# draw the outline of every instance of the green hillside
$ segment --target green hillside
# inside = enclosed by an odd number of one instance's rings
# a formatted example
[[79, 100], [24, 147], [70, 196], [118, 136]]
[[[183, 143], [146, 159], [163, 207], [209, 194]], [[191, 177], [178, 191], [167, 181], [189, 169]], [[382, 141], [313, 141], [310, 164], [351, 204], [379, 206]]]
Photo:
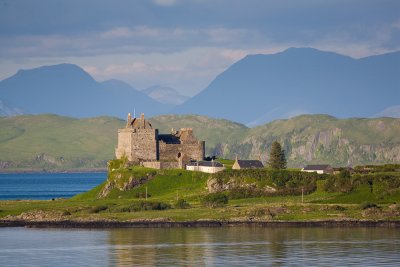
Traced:
[[[194, 115], [164, 115], [149, 119], [155, 128], [159, 128], [161, 133], [169, 133], [171, 128], [192, 127], [196, 137], [206, 141], [206, 154], [220, 157], [234, 159], [237, 153], [241, 159], [262, 157], [263, 162], [267, 160], [270, 145], [275, 140], [280, 141], [287, 153], [289, 167], [299, 167], [311, 163], [329, 163], [335, 166], [342, 166], [363, 164], [400, 163], [400, 119], [387, 118], [367, 119], [338, 119], [325, 115], [304, 115], [286, 120], [279, 120], [254, 128], [248, 128], [241, 124], [221, 119], [216, 119]], [[10, 117], [0, 117], [0, 171], [25, 170], [74, 170], [106, 168], [106, 162], [114, 157], [114, 150], [117, 140], [117, 129], [124, 126], [124, 121], [113, 117], [100, 117], [84, 119], [78, 119], [46, 114], [44, 115], [29, 115]]]
[[1, 201], [0, 220], [55, 221], [169, 221], [196, 221], [200, 220], [237, 221], [301, 221], [324, 220], [344, 221], [355, 220], [400, 220], [400, 215], [400, 172], [375, 173], [363, 175], [358, 174], [318, 175], [314, 173], [286, 170], [261, 169], [255, 170], [228, 170], [213, 174], [180, 170], [158, 170], [127, 166], [123, 160], [115, 160], [110, 163], [107, 181], [93, 189], [69, 199]]
[[31, 115], [11, 117], [0, 117], [0, 162], [2, 169], [33, 169], [37, 170], [44, 169], [48, 170], [77, 169], [83, 168], [86, 169], [105, 168], [107, 160], [113, 157], [112, 153], [116, 143], [116, 130], [122, 126], [124, 122], [115, 118], [107, 117], [101, 117], [85, 119], [77, 119], [47, 114], [35, 116]]

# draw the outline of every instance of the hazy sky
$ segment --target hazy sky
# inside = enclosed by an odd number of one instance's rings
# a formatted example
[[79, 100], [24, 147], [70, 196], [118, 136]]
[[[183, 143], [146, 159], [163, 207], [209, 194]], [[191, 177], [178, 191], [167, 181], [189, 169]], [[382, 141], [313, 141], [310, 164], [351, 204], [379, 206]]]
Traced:
[[187, 95], [192, 95], [203, 89], [220, 73], [233, 63], [248, 54], [278, 52], [290, 47], [312, 47], [357, 57], [379, 54], [400, 49], [400, 0], [394, 0], [291, 0], [270, 1], [266, 0], [150, 0], [146, 1], [130, 0], [0, 0], [0, 80], [13, 75], [17, 70], [65, 62], [77, 64], [85, 69], [98, 81], [114, 78], [125, 81], [139, 89], [158, 84], [172, 87]]

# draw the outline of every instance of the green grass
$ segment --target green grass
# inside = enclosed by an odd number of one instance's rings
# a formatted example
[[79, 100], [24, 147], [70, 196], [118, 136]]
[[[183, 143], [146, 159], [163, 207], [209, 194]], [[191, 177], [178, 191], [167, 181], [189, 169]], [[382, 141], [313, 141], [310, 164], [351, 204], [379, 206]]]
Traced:
[[[10, 215], [18, 215], [22, 213], [43, 211], [49, 218], [89, 220], [107, 219], [120, 220], [167, 219], [175, 221], [212, 220], [311, 220], [354, 219], [391, 219], [400, 220], [400, 206], [397, 207], [398, 213], [388, 206], [395, 202], [400, 205], [400, 188], [389, 194], [383, 195], [371, 190], [369, 186], [362, 184], [349, 193], [329, 192], [324, 191], [326, 180], [317, 180], [317, 188], [314, 192], [304, 195], [303, 202], [301, 195], [276, 196], [235, 199], [230, 199], [228, 203], [222, 207], [212, 208], [204, 207], [201, 203], [201, 199], [209, 192], [206, 188], [209, 175], [204, 173], [181, 170], [155, 170], [139, 167], [128, 169], [120, 169], [110, 174], [111, 180], [117, 177], [126, 181], [129, 177], [147, 175], [150, 171], [155, 172], [154, 177], [144, 185], [125, 191], [114, 188], [106, 198], [99, 198], [99, 194], [103, 188], [106, 182], [87, 192], [78, 195], [70, 199], [59, 199], [52, 201], [0, 201], [0, 219]], [[137, 197], [137, 192], [145, 192], [146, 186], [150, 196], [147, 201], [164, 203], [171, 206], [171, 209], [123, 212], [122, 211], [146, 199]], [[365, 202], [375, 203], [381, 208], [376, 214], [366, 215], [360, 204]], [[191, 206], [186, 209], [173, 208], [177, 198], [186, 200]], [[122, 176], [115, 175], [122, 172]]]

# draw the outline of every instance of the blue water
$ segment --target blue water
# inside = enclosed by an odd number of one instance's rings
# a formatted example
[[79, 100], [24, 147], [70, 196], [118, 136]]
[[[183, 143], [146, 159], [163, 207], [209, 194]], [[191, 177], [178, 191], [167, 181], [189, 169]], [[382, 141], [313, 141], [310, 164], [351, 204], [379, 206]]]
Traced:
[[102, 230], [7, 228], [0, 228], [0, 266], [6, 266], [364, 266], [400, 266], [400, 230], [391, 228], [269, 228], [247, 227], [227, 227], [221, 228], [112, 229]]
[[29, 173], [7, 174], [0, 174], [0, 200], [15, 199], [41, 199], [64, 198], [68, 198], [80, 193], [88, 190], [102, 183], [106, 178], [107, 174], [104, 172], [100, 173]]

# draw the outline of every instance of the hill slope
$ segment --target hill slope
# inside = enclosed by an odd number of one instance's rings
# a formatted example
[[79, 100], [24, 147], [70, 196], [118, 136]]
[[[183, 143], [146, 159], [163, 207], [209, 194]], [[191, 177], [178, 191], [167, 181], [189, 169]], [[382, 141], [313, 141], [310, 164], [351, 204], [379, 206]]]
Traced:
[[23, 110], [25, 114], [33, 114], [50, 113], [81, 118], [86, 117], [101, 116], [105, 115], [125, 118], [127, 112], [131, 111], [135, 108], [139, 112], [146, 112], [146, 114], [153, 115], [164, 113], [168, 107], [152, 99], [143, 93], [135, 89], [129, 85], [120, 81], [114, 80], [98, 83], [91, 76], [78, 66], [70, 64], [59, 64], [61, 65], [46, 66], [28, 70], [21, 70], [16, 74], [0, 82], [0, 99], [11, 106]]
[[[159, 128], [161, 133], [169, 133], [171, 128], [192, 127], [196, 136], [202, 140], [206, 140], [206, 154], [227, 158], [234, 158], [237, 154], [242, 158], [257, 158], [261, 156], [262, 160], [266, 161], [271, 143], [275, 140], [279, 140], [287, 152], [289, 166], [299, 167], [311, 163], [329, 163], [335, 166], [342, 166], [362, 164], [395, 163], [400, 163], [400, 119], [387, 118], [367, 119], [338, 119], [325, 115], [305, 115], [286, 120], [279, 120], [254, 128], [248, 128], [244, 125], [224, 120], [194, 115], [168, 115], [154, 117], [150, 119], [154, 127]], [[45, 169], [52, 170], [105, 168], [107, 160], [112, 159], [117, 140], [117, 129], [126, 125], [123, 120], [110, 117], [100, 117], [85, 119], [76, 119], [53, 115], [26, 115], [11, 117], [0, 117], [0, 171], [31, 169], [40, 170]]]
[[400, 104], [400, 75], [398, 75], [400, 68], [400, 52], [389, 53], [382, 55], [356, 59], [329, 52], [325, 52], [309, 48], [291, 48], [283, 52], [269, 55], [249, 55], [234, 64], [221, 74], [204, 90], [178, 107], [174, 111], [181, 114], [192, 113], [224, 118], [243, 123], [250, 126], [259, 125], [276, 119], [287, 118], [302, 114], [330, 114], [336, 117], [344, 118], [349, 117], [371, 117], [386, 109]]

